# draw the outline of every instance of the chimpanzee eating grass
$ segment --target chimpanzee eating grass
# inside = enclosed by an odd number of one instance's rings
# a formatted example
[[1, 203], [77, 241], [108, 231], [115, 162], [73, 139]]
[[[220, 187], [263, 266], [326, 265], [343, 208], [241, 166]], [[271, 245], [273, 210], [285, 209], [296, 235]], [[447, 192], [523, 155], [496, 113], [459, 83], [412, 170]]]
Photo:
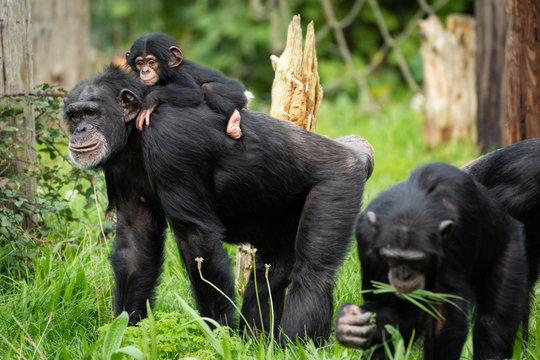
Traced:
[[[72, 158], [80, 167], [100, 167], [104, 169], [109, 200], [117, 210], [116, 238], [111, 258], [116, 284], [114, 294], [115, 314], [125, 310], [130, 314], [130, 323], [134, 324], [146, 315], [146, 301], [151, 299], [160, 273], [163, 260], [163, 236], [167, 219], [176, 237], [182, 259], [189, 275], [197, 305], [201, 315], [232, 326], [235, 322], [234, 306], [224, 297], [200, 278], [195, 258], [202, 257], [202, 276], [234, 300], [235, 294], [229, 259], [220, 241], [238, 244], [248, 242], [257, 247], [255, 271], [251, 275], [244, 294], [242, 312], [249, 325], [257, 331], [270, 331], [270, 315], [274, 316], [276, 333], [292, 338], [326, 339], [329, 335], [333, 316], [332, 290], [337, 269], [347, 252], [361, 203], [364, 185], [373, 167], [373, 149], [356, 137], [347, 137], [340, 142], [306, 131], [291, 123], [244, 109], [242, 117], [244, 132], [243, 147], [225, 135], [223, 128], [229, 117], [211, 110], [196, 90], [178, 87], [176, 103], [164, 103], [153, 110], [154, 123], [143, 132], [133, 131], [133, 123], [140, 110], [145, 87], [139, 80], [115, 67], [79, 84], [65, 98], [65, 112], [71, 134], [69, 149]], [[268, 277], [274, 307], [271, 311], [264, 264], [271, 264]], [[287, 337], [279, 336], [283, 345]]]
[[[201, 65], [193, 61], [185, 59], [181, 50], [176, 40], [167, 34], [159, 33], [153, 33], [144, 35], [135, 41], [130, 50], [126, 54], [126, 63], [140, 78], [145, 84], [152, 87], [152, 91], [146, 96], [143, 102], [141, 111], [135, 125], [142, 131], [144, 121], [149, 127], [149, 117], [155, 107], [162, 103], [173, 103], [177, 100], [175, 88], [182, 87], [202, 89], [204, 97], [209, 107], [221, 114], [230, 117], [226, 127], [227, 134], [234, 139], [239, 139], [242, 135], [240, 124], [241, 116], [239, 110], [247, 106], [248, 101], [244, 85], [238, 81], [227, 77], [221, 72]], [[184, 105], [180, 99], [180, 106]]]
[[[365, 293], [363, 305], [343, 304], [337, 315], [336, 332], [339, 342], [347, 346], [365, 349], [389, 339], [385, 324], [397, 327], [407, 343], [415, 329], [415, 337], [424, 336], [424, 359], [459, 359], [468, 333], [467, 314], [474, 310], [473, 345], [474, 359], [502, 359], [511, 357], [514, 338], [524, 313], [527, 294], [526, 263], [521, 224], [510, 216], [504, 207], [491, 192], [464, 172], [448, 164], [434, 163], [420, 167], [412, 172], [409, 179], [388, 189], [375, 198], [360, 216], [356, 233], [362, 273], [362, 289], [374, 289], [372, 281], [391, 283], [398, 292], [406, 294], [418, 289], [458, 296], [464, 300], [454, 300], [458, 307], [445, 302], [435, 305], [444, 319], [436, 319], [409, 302], [394, 294]], [[374, 354], [375, 358], [384, 358], [383, 348], [379, 348]], [[375, 313], [375, 324], [369, 321]]]

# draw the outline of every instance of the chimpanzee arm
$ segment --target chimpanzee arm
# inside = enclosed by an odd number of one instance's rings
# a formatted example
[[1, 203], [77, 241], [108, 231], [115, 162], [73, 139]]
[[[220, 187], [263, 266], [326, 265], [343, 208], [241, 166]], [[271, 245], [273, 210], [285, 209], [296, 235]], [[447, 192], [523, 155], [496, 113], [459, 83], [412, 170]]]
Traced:
[[111, 264], [114, 272], [115, 282], [114, 308], [116, 316], [125, 310], [130, 314], [130, 325], [134, 325], [147, 315], [146, 302], [152, 299], [155, 287], [160, 273], [163, 260], [164, 231], [166, 227], [165, 217], [156, 198], [153, 194], [146, 174], [129, 172], [121, 173], [120, 169], [115, 169], [117, 174], [111, 174], [111, 170], [106, 173], [109, 201], [115, 206], [117, 215], [116, 234], [114, 242], [114, 249], [110, 257]]
[[[398, 328], [405, 341], [409, 340], [418, 320], [418, 310], [411, 304], [398, 298], [392, 294], [375, 294], [367, 291], [364, 295], [364, 301], [363, 305], [343, 304], [336, 315], [336, 337], [341, 344], [351, 347], [365, 349], [378, 344], [382, 344], [385, 339], [389, 340], [391, 336], [386, 329], [386, 325], [391, 325]], [[358, 248], [362, 273], [362, 290], [374, 290], [372, 281], [387, 282], [388, 267], [379, 258], [373, 249], [372, 244], [369, 240], [357, 234]], [[382, 354], [383, 350], [379, 349], [375, 354]]]

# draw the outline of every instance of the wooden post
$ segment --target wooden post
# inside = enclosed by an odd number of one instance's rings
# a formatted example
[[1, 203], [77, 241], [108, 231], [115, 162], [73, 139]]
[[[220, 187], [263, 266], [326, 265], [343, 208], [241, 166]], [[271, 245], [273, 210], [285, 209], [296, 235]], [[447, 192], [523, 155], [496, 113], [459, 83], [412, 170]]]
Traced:
[[506, 45], [506, 66], [505, 81], [507, 85], [506, 100], [506, 141], [507, 145], [529, 138], [540, 137], [540, 21], [540, 3], [536, 0], [509, 0], [507, 10], [509, 17], [509, 22]]
[[[27, 93], [33, 88], [32, 37], [30, 10], [29, 0], [2, 0], [0, 6], [0, 71], [3, 75], [3, 81], [0, 80], [0, 94]], [[16, 103], [8, 98], [0, 101], [0, 113], [6, 108], [23, 108], [20, 115], [12, 116], [7, 119], [8, 125], [17, 128], [19, 141], [9, 162], [7, 170], [9, 174], [15, 174], [18, 178], [22, 179], [21, 190], [31, 200], [36, 190], [36, 179], [25, 174], [25, 169], [35, 163], [36, 158], [35, 147], [35, 122], [33, 106], [27, 105], [23, 102]], [[25, 216], [23, 224], [27, 229], [35, 225], [37, 221], [37, 216]]]
[[498, 0], [475, 0], [475, 13], [477, 25], [476, 68], [478, 108], [477, 115], [477, 144], [482, 152], [490, 151], [502, 147], [505, 143], [505, 115], [506, 84], [504, 75], [505, 67], [505, 48], [508, 17], [506, 10], [506, 2]]
[[[286, 46], [280, 58], [272, 54], [271, 61], [275, 72], [275, 76], [272, 88], [272, 99], [270, 115], [279, 118], [290, 121], [309, 131], [315, 131], [316, 120], [323, 93], [317, 68], [317, 59], [315, 45], [315, 35], [313, 21], [308, 24], [304, 49], [301, 48], [303, 39], [299, 15], [295, 15], [289, 25]], [[239, 290], [243, 290], [253, 268], [252, 255], [252, 247], [248, 244], [243, 244], [237, 247], [236, 260], [236, 285]]]
[[450, 15], [447, 19], [447, 28], [445, 29], [438, 17], [433, 15], [428, 18], [419, 22], [421, 32], [423, 36], [421, 51], [423, 60], [426, 113], [424, 124], [424, 136], [427, 147], [432, 148], [441, 143], [460, 139], [476, 140], [475, 125], [477, 108], [475, 66], [475, 22], [472, 17], [464, 15]]

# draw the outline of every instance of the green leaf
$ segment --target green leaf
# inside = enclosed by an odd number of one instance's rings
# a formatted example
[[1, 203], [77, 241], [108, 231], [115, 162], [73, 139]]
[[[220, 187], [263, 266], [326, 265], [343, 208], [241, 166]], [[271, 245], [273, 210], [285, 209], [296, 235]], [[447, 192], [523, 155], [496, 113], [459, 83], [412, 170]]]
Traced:
[[120, 353], [125, 354], [139, 360], [141, 360], [145, 359], [145, 357], [141, 350], [135, 347], [130, 345], [130, 346], [123, 347], [117, 350], [116, 353]]
[[119, 349], [129, 320], [129, 315], [124, 310], [112, 323], [104, 338], [102, 348], [102, 359], [111, 359], [112, 355], [116, 353]]

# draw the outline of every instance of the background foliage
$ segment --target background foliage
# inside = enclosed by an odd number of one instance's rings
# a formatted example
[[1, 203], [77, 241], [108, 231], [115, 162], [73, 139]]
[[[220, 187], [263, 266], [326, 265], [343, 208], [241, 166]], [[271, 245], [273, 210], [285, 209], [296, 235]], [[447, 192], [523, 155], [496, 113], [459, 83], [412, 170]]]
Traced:
[[[92, 41], [98, 49], [121, 56], [136, 38], [145, 33], [157, 31], [166, 32], [178, 40], [187, 58], [218, 69], [230, 76], [242, 80], [261, 100], [270, 102], [270, 89], [274, 74], [269, 60], [270, 54], [281, 55], [286, 37], [287, 25], [295, 14], [301, 14], [303, 27], [313, 20], [317, 37], [317, 50], [321, 80], [325, 90], [325, 99], [330, 101], [345, 93], [353, 100], [357, 100], [360, 91], [352, 78], [338, 87], [328, 87], [328, 83], [348, 71], [342, 59], [333, 33], [329, 30], [327, 18], [319, 0], [262, 0], [238, 1], [232, 0], [174, 1], [158, 0], [150, 2], [141, 0], [101, 0], [92, 2]], [[359, 72], [366, 67], [383, 43], [383, 39], [377, 26], [373, 13], [364, 1], [363, 7], [344, 30], [345, 39], [352, 55], [354, 65]], [[373, 84], [372, 95], [387, 101], [402, 92], [404, 83], [398, 70], [395, 58], [389, 56], [376, 70], [376, 76], [366, 80]], [[400, 34], [419, 10], [419, 2], [415, 0], [384, 0], [378, 2], [389, 30], [394, 36]], [[422, 81], [421, 59], [419, 52], [419, 35], [416, 29], [402, 49], [416, 79]], [[473, 0], [453, 0], [446, 3], [437, 13], [445, 20], [447, 14], [456, 12], [473, 13]], [[335, 0], [331, 4], [337, 20], [345, 19], [357, 1]]]

